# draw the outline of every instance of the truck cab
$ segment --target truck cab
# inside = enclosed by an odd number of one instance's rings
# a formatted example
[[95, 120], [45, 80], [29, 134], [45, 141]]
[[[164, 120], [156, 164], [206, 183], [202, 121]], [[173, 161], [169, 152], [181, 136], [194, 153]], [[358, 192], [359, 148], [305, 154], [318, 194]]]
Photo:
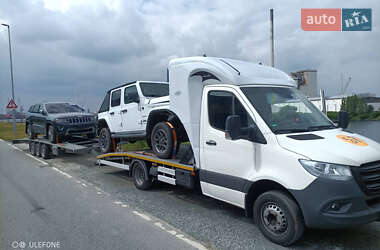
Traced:
[[203, 194], [243, 208], [248, 215], [252, 215], [263, 234], [272, 241], [282, 245], [288, 245], [300, 238], [305, 228], [336, 228], [367, 223], [380, 220], [380, 145], [375, 141], [343, 129], [348, 125], [341, 122], [341, 128], [335, 125], [298, 90], [293, 79], [280, 70], [258, 64], [223, 58], [191, 57], [174, 59], [169, 64], [170, 111], [180, 122], [187, 134], [194, 154], [194, 160]]

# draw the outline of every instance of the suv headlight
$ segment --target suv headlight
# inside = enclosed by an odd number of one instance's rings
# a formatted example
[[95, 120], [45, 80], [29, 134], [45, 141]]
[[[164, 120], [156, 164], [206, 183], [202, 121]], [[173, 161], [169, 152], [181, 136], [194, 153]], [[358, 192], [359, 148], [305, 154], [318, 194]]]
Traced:
[[352, 176], [351, 171], [349, 166], [335, 164], [320, 162], [302, 159], [299, 159], [300, 164], [311, 174], [318, 177], [323, 177], [332, 179], [343, 180], [347, 180], [351, 178]]

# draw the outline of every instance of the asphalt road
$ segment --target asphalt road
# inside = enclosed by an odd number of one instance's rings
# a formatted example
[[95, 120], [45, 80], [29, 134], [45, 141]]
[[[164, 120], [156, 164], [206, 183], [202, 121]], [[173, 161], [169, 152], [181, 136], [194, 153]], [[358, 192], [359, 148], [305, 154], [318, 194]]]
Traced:
[[[136, 226], [129, 221], [131, 216], [138, 221], [145, 223], [144, 219], [138, 220], [142, 216], [149, 216], [148, 226], [158, 221], [160, 227], [164, 227], [163, 231], [172, 231], [181, 232], [186, 239], [192, 239], [210, 249], [285, 249], [266, 240], [250, 219], [245, 217], [242, 209], [224, 203], [202, 195], [198, 192], [163, 184], [155, 184], [151, 191], [141, 191], [136, 189], [128, 172], [105, 166], [100, 167], [95, 165], [95, 153], [86, 155], [77, 155], [69, 154], [45, 161], [48, 166], [27, 156], [27, 145], [17, 145], [23, 152], [18, 151], [10, 146], [0, 143], [0, 195], [3, 195], [4, 170], [8, 170], [15, 183], [23, 185], [32, 181], [27, 179], [32, 179], [37, 182], [36, 186], [25, 186], [26, 190], [34, 193], [37, 198], [45, 199], [46, 193], [53, 196], [63, 192], [65, 197], [67, 192], [63, 187], [71, 187], [78, 191], [59, 202], [60, 206], [65, 206], [55, 215], [62, 219], [61, 223], [66, 224], [59, 214], [65, 214], [64, 218], [69, 220], [75, 233], [70, 233], [61, 241], [68, 244], [81, 241], [78, 234], [84, 234], [83, 238], [90, 239], [82, 244], [83, 248], [87, 243], [92, 247], [96, 241], [105, 249], [113, 248], [113, 244], [108, 247], [106, 243], [112, 242], [118, 246], [132, 242], [123, 238], [112, 237], [112, 233], [94, 236], [94, 227], [101, 227], [105, 230], [111, 228], [125, 231], [132, 230], [133, 238], [138, 240], [141, 232], [136, 232]], [[307, 230], [303, 238], [289, 249], [380, 249], [380, 222], [351, 228], [336, 230]], [[28, 162], [29, 172], [10, 167], [3, 167], [3, 159], [6, 155], [6, 162], [11, 162], [15, 159], [22, 162]], [[47, 172], [55, 177], [47, 188], [37, 188]], [[139, 249], [159, 249], [160, 245], [151, 242], [149, 236], [145, 245]], [[59, 235], [63, 232], [68, 233], [70, 226], [58, 224], [56, 228], [64, 228], [54, 233], [52, 229], [48, 231], [55, 235]], [[20, 224], [25, 223], [17, 216], [11, 221], [7, 221], [6, 225], [13, 223]], [[166, 246], [166, 249], [179, 249], [181, 245], [175, 246]], [[29, 215], [23, 218], [30, 221], [31, 213], [29, 207]], [[95, 221], [91, 221], [100, 216], [104, 218]], [[141, 215], [137, 216], [132, 211], [138, 211]], [[69, 207], [73, 214], [67, 215]], [[14, 239], [2, 237], [3, 241]], [[19, 205], [5, 205], [12, 208]], [[187, 248], [192, 245], [182, 245]], [[126, 205], [129, 209], [121, 207]], [[116, 216], [114, 210], [119, 212]], [[4, 209], [0, 214], [4, 215]], [[0, 209], [5, 206], [1, 204]], [[114, 240], [105, 239], [109, 237]]]
[[50, 246], [56, 246], [60, 249], [160, 249], [195, 249], [202, 246], [188, 238], [175, 229], [158, 220], [148, 216], [143, 213], [119, 201], [115, 201], [114, 197], [103, 193], [92, 185], [80, 181], [28, 156], [24, 152], [19, 151], [3, 142], [0, 143], [0, 249], [29, 249], [41, 246], [46, 249]]

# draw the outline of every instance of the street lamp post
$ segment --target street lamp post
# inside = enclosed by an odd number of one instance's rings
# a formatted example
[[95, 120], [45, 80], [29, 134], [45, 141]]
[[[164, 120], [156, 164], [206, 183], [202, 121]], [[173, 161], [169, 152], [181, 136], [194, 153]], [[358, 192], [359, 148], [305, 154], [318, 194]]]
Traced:
[[[10, 26], [7, 24], [1, 24], [4, 26], [8, 28], [8, 35], [9, 47], [10, 65], [11, 78], [12, 90], [12, 99], [15, 100], [14, 89], [14, 84], [13, 71], [12, 54], [11, 45], [10, 30]], [[12, 114], [13, 120], [13, 131], [15, 135], [16, 133], [16, 117], [15, 119], [16, 114], [16, 110], [14, 108], [13, 112], [13, 116]]]

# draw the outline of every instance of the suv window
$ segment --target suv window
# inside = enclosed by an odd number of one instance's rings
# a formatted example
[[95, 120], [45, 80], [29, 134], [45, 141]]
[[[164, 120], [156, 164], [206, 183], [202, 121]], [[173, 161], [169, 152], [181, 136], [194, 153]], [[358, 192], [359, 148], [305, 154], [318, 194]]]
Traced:
[[39, 107], [41, 106], [37, 104], [36, 106], [35, 104], [32, 112], [34, 113], [38, 113], [39, 111]]
[[31, 113], [33, 112], [33, 109], [35, 105], [31, 105], [33, 106], [30, 106], [29, 110], [27, 111]]
[[141, 82], [140, 84], [140, 88], [142, 92], [143, 96], [148, 97], [157, 97], [168, 96], [169, 94], [169, 84], [159, 83], [153, 83], [145, 82]]
[[112, 91], [111, 102], [111, 107], [119, 106], [120, 104], [121, 94], [121, 90], [119, 90], [121, 89], [117, 90], [113, 92]]
[[104, 99], [102, 104], [98, 112], [99, 113], [105, 112], [109, 110], [110, 100], [110, 93], [108, 92]]
[[208, 106], [209, 122], [211, 126], [215, 128], [220, 130], [225, 131], [225, 126], [226, 120], [229, 115], [239, 115], [241, 122], [241, 128], [247, 128], [252, 126], [253, 122], [250, 116], [245, 109], [238, 99], [231, 92], [223, 91], [210, 91], [208, 94]]
[[136, 101], [139, 97], [136, 86], [134, 85], [132, 86], [126, 87], [124, 91], [124, 103], [126, 104], [134, 102], [136, 102]]

